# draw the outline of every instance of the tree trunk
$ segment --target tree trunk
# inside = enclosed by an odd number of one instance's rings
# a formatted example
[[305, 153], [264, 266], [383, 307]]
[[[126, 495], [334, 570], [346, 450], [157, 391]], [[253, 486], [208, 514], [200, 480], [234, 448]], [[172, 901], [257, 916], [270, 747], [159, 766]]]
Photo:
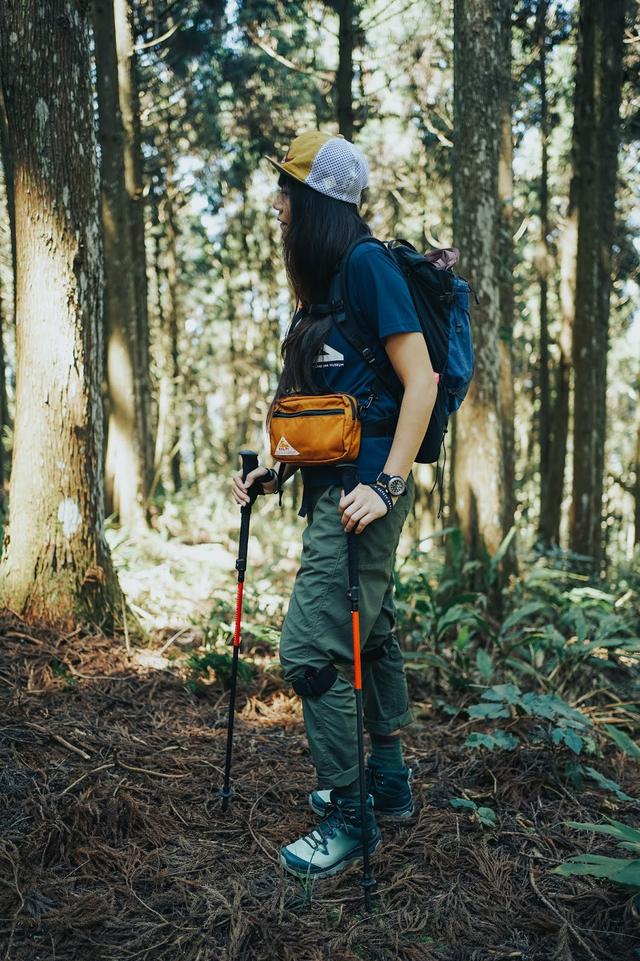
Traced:
[[[500, 225], [499, 248], [499, 292], [500, 308], [499, 353], [500, 375], [500, 421], [502, 432], [502, 441], [504, 472], [504, 493], [502, 523], [503, 531], [507, 532], [513, 524], [515, 512], [515, 405], [513, 378], [513, 346], [514, 296], [513, 277], [515, 266], [513, 243], [513, 136], [512, 131], [513, 91], [511, 67], [511, 2], [506, 2], [502, 8], [505, 20], [500, 31], [501, 52], [499, 62], [500, 142], [498, 173], [498, 190]], [[515, 573], [517, 569], [516, 541], [514, 537], [503, 563], [503, 574]]]
[[124, 138], [118, 95], [118, 70], [112, 0], [94, 0], [93, 13], [101, 159], [102, 224], [104, 243], [105, 277], [105, 330], [107, 345], [108, 421], [105, 480], [109, 511], [118, 515], [120, 522], [132, 528], [146, 524], [144, 507], [147, 479], [139, 422], [136, 415], [136, 345], [137, 341], [136, 306], [128, 196], [125, 187]]
[[154, 224], [153, 247], [153, 274], [155, 281], [156, 307], [156, 336], [154, 341], [157, 345], [161, 358], [157, 402], [158, 412], [155, 435], [154, 460], [154, 483], [151, 496], [156, 492], [162, 472], [164, 459], [167, 447], [167, 439], [171, 399], [171, 381], [166, 361], [169, 352], [166, 346], [168, 339], [166, 328], [163, 295], [163, 276], [159, 208], [155, 203], [153, 219]]
[[619, 111], [621, 94], [624, 21], [624, 0], [614, 0], [606, 5], [600, 0], [581, 0], [575, 94], [575, 129], [578, 220], [575, 313], [573, 333], [573, 362], [575, 374], [574, 406], [573, 483], [570, 523], [570, 545], [573, 552], [590, 557], [592, 570], [598, 570], [602, 559], [602, 536], [601, 525], [606, 419], [606, 390], [611, 262], [619, 137]]
[[13, 283], [14, 294], [13, 303], [13, 315], [15, 320], [16, 295], [15, 290], [16, 264], [16, 222], [13, 159], [11, 151], [9, 136], [7, 111], [1, 84], [0, 87], [0, 156], [3, 166], [7, 207], [10, 228]]
[[634, 506], [634, 547], [640, 546], [640, 422], [637, 429], [635, 450], [634, 463], [634, 486], [633, 490]]
[[354, 0], [338, 0], [337, 7], [339, 18], [339, 58], [336, 76], [336, 104], [339, 132], [348, 140], [352, 141], [354, 134], [354, 115], [352, 90], [353, 78], [353, 55], [355, 43], [355, 20], [356, 12]]
[[167, 285], [168, 289], [169, 313], [170, 368], [171, 372], [172, 394], [173, 431], [170, 466], [174, 492], [178, 492], [182, 487], [180, 444], [180, 410], [182, 406], [178, 403], [180, 384], [179, 347], [179, 330], [178, 277], [177, 234], [170, 183], [168, 181], [165, 204], [166, 230]]
[[482, 558], [495, 553], [510, 526], [506, 522], [512, 501], [505, 455], [502, 416], [504, 401], [501, 378], [500, 333], [501, 316], [499, 263], [502, 225], [498, 181], [502, 128], [501, 100], [504, 40], [503, 31], [510, 29], [511, 4], [505, 0], [494, 0], [489, 8], [478, 0], [454, 0], [454, 88], [455, 138], [453, 158], [454, 240], [462, 255], [461, 274], [469, 278], [481, 301], [474, 313], [476, 369], [467, 398], [455, 417], [455, 512], [473, 558]]
[[100, 393], [102, 292], [102, 254], [87, 17], [73, 0], [50, 0], [46, 5], [34, 0], [6, 0], [0, 7], [0, 59], [3, 64], [2, 84], [7, 113], [10, 151], [13, 158], [17, 248], [17, 371], [15, 439], [10, 495], [10, 522], [0, 574], [1, 602], [24, 616], [68, 627], [79, 619], [106, 624], [120, 608], [121, 595], [103, 531], [102, 410]]
[[6, 453], [4, 447], [4, 441], [5, 427], [9, 425], [7, 401], [4, 344], [4, 305], [2, 284], [0, 278], [0, 521], [2, 517], [5, 495], [5, 484], [9, 473]]
[[554, 372], [550, 359], [549, 312], [548, 303], [550, 268], [552, 257], [549, 241], [550, 229], [549, 214], [548, 157], [550, 126], [547, 93], [547, 18], [549, 6], [547, 0], [540, 0], [537, 11], [536, 32], [539, 53], [538, 64], [540, 89], [541, 172], [539, 190], [540, 216], [540, 243], [537, 267], [540, 293], [540, 348], [538, 434], [540, 454], [540, 514], [538, 526], [538, 538], [543, 547], [559, 546], [560, 542], [560, 526], [565, 483], [565, 469], [569, 423], [569, 409], [571, 370], [571, 337], [575, 288], [576, 223], [575, 200], [575, 183], [571, 180], [567, 216], [559, 244], [561, 333], [558, 341], [559, 359]]
[[553, 528], [549, 505], [550, 493], [551, 425], [550, 366], [549, 340], [548, 289], [549, 267], [551, 260], [549, 248], [548, 150], [549, 142], [549, 123], [546, 81], [546, 50], [547, 36], [546, 23], [548, 7], [548, 0], [539, 0], [536, 15], [536, 40], [538, 48], [538, 64], [540, 91], [541, 170], [539, 186], [540, 226], [540, 240], [537, 265], [540, 301], [539, 380], [538, 434], [540, 457], [540, 511], [538, 534], [541, 544], [546, 547], [558, 542], [558, 531]]
[[561, 513], [565, 487], [565, 473], [569, 432], [572, 367], [571, 349], [575, 298], [576, 273], [577, 228], [576, 130], [574, 126], [572, 145], [572, 174], [570, 182], [567, 212], [559, 241], [561, 331], [559, 341], [559, 361], [556, 369], [549, 425], [549, 451], [548, 482], [545, 499], [540, 503], [550, 544], [560, 545]]
[[113, 0], [118, 67], [119, 98], [124, 134], [125, 185], [129, 200], [129, 221], [131, 233], [132, 258], [136, 308], [136, 329], [134, 346], [137, 431], [144, 465], [145, 496], [151, 486], [154, 470], [154, 434], [153, 423], [155, 419], [151, 401], [149, 336], [144, 209], [144, 189], [137, 68], [129, 0]]

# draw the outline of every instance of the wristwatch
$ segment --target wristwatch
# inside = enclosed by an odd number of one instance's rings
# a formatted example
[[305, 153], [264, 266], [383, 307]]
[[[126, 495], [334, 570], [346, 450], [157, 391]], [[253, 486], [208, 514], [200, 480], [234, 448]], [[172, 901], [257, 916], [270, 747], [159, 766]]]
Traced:
[[381, 472], [376, 479], [376, 483], [387, 490], [390, 495], [394, 497], [400, 496], [406, 494], [406, 485], [404, 479], [399, 475], [389, 475]]

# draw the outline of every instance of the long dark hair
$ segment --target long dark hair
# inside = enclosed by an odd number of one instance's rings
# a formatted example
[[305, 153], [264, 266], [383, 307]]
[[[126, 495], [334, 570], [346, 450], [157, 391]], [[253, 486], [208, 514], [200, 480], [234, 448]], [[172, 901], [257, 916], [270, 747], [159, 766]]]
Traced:
[[304, 308], [315, 303], [326, 303], [331, 281], [341, 258], [352, 241], [361, 236], [371, 234], [371, 230], [360, 216], [356, 205], [328, 197], [285, 174], [280, 175], [279, 186], [288, 192], [290, 200], [290, 221], [283, 238], [283, 249], [286, 271], [298, 303], [297, 311], [282, 344], [283, 370], [276, 390], [275, 399], [289, 392], [316, 393], [322, 392], [322, 384], [314, 370], [313, 363], [331, 325], [331, 318], [314, 318], [304, 313]]

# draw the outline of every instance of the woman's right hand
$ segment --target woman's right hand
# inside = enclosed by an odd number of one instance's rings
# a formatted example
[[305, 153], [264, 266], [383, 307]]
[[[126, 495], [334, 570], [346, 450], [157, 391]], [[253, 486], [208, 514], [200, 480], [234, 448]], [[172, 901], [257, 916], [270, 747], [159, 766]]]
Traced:
[[[254, 481], [269, 474], [269, 470], [265, 466], [260, 466], [248, 474], [244, 481], [241, 471], [234, 474], [232, 480], [232, 495], [236, 501], [241, 506], [247, 506], [250, 502], [248, 491]], [[265, 493], [271, 493], [275, 492], [277, 481], [271, 481], [262, 485]]]

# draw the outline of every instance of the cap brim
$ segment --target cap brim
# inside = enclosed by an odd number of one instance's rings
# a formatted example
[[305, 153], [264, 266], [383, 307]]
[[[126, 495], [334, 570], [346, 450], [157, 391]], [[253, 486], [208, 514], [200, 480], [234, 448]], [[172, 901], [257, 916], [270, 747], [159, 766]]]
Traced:
[[283, 164], [275, 160], [270, 157], [266, 156], [265, 159], [271, 163], [279, 172], [284, 174], [302, 183], [305, 183], [305, 181], [291, 171], [286, 168]]

